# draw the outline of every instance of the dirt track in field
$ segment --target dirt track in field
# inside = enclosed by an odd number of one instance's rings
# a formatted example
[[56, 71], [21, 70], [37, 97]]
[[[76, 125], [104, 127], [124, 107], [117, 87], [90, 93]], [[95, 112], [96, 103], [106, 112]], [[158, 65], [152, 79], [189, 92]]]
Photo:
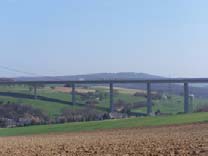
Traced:
[[[66, 93], [70, 93], [72, 90], [72, 88], [70, 87], [55, 87], [55, 91]], [[88, 89], [80, 88], [76, 88], [76, 92], [82, 93], [95, 92], [95, 89]]]
[[103, 156], [101, 155], [110, 156], [125, 156], [142, 155], [146, 156], [153, 155], [172, 155], [170, 156], [179, 155], [181, 156], [186, 155], [199, 155], [208, 156], [208, 124], [192, 124], [194, 125], [173, 126], [163, 127], [145, 128], [141, 128], [118, 130], [114, 130], [95, 132], [71, 133], [66, 134], [44, 135], [32, 136], [14, 137], [10, 137], [0, 138], [0, 155], [3, 156], [53, 156], [65, 156], [69, 155], [76, 156], [86, 156], [90, 155]]

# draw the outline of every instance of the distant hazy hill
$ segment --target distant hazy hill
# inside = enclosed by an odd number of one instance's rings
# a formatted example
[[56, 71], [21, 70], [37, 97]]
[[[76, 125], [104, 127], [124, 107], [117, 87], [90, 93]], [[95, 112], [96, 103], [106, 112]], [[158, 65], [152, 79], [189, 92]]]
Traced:
[[19, 77], [15, 79], [18, 81], [27, 81], [40, 80], [44, 81], [53, 80], [104, 80], [121, 79], [154, 79], [161, 78], [163, 77], [148, 74], [144, 73], [140, 73], [126, 72], [123, 72], [119, 73], [100, 73], [92, 74], [80, 75], [64, 76], [46, 77]]
[[[21, 77], [14, 79], [17, 81], [36, 81], [40, 80], [43, 81], [54, 80], [54, 81], [58, 80], [62, 81], [67, 80], [104, 80], [123, 79], [152, 79], [165, 78], [163, 77], [154, 75], [143, 73], [123, 72], [119, 73], [102, 73], [92, 74], [80, 75], [66, 76], [46, 77]], [[153, 90], [162, 92], [178, 94], [183, 94], [183, 86], [178, 84], [153, 84], [152, 87]], [[208, 88], [206, 87], [192, 87], [194, 86], [190, 87], [190, 93], [195, 95], [199, 97], [208, 97]], [[136, 89], [146, 89], [146, 84], [116, 84], [116, 86], [121, 87]]]

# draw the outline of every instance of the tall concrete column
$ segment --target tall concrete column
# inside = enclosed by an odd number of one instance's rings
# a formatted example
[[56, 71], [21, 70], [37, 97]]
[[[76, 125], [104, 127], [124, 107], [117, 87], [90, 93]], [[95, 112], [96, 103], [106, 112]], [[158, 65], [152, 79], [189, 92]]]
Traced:
[[147, 113], [149, 116], [152, 112], [152, 101], [151, 88], [151, 83], [148, 82], [147, 85]]
[[71, 91], [72, 99], [72, 104], [75, 105], [76, 103], [76, 97], [75, 84], [73, 82], [72, 87], [72, 93]]
[[110, 112], [114, 112], [114, 98], [113, 87], [113, 83], [110, 83]]
[[37, 87], [36, 83], [33, 87], [34, 91], [34, 99], [37, 99]]
[[188, 83], [184, 83], [184, 113], [188, 113], [189, 111], [189, 87]]

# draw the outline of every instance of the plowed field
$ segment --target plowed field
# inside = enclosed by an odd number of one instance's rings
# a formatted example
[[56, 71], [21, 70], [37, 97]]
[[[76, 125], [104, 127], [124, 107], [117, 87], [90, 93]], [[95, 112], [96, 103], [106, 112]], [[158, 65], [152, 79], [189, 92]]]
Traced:
[[153, 155], [172, 155], [170, 156], [177, 155], [204, 155], [204, 156], [208, 155], [208, 124], [191, 124], [193, 125], [171, 126], [163, 127], [141, 128], [128, 129], [112, 130], [105, 131], [87, 132], [75, 133], [61, 134], [57, 134], [30, 136], [8, 137], [0, 138], [0, 155], [3, 156], [53, 156], [65, 156], [69, 155], [76, 156], [86, 156], [90, 155], [103, 156], [101, 155], [110, 156], [117, 155], [121, 156], [142, 155], [146, 156]]

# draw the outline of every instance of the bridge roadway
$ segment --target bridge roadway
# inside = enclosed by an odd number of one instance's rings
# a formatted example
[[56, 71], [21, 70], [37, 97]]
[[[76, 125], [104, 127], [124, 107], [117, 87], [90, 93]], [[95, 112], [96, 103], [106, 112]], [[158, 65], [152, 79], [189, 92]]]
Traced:
[[4, 82], [0, 82], [0, 86], [2, 84], [14, 84], [12, 85], [19, 84], [26, 84], [33, 85], [34, 87], [34, 96], [36, 99], [37, 95], [37, 88], [36, 86], [40, 84], [71, 84], [72, 86], [72, 93], [71, 91], [72, 97], [72, 102], [74, 106], [76, 103], [76, 84], [109, 84], [110, 98], [110, 112], [114, 112], [114, 101], [113, 86], [114, 84], [129, 83], [143, 83], [147, 84], [147, 113], [149, 116], [152, 112], [152, 105], [151, 88], [151, 84], [162, 83], [182, 83], [184, 86], [184, 111], [185, 113], [189, 113], [189, 84], [192, 83], [208, 83], [208, 78], [173, 78], [169, 79], [165, 78], [161, 78], [162, 79], [124, 79], [102, 80], [81, 80], [71, 81], [73, 80], [65, 81], [18, 81]]

